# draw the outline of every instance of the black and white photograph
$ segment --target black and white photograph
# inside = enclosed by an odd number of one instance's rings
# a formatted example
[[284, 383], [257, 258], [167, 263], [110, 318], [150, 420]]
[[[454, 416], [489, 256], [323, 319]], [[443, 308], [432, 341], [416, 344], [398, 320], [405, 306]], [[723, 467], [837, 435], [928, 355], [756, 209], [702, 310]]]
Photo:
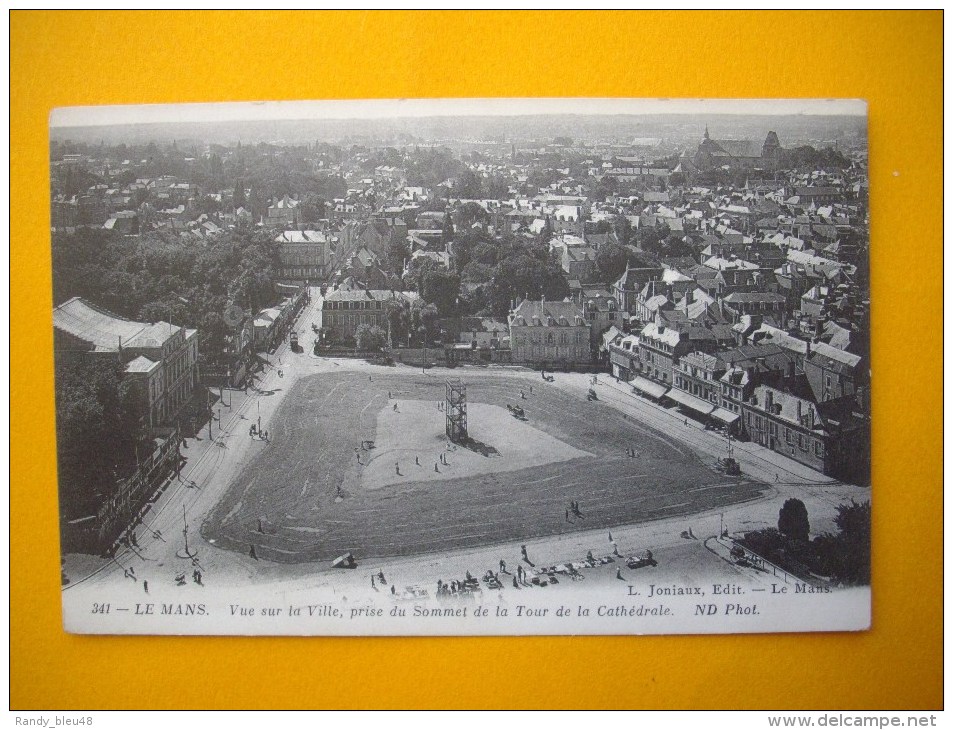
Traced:
[[62, 598], [65, 630], [83, 634], [303, 635], [449, 635], [704, 634], [867, 630], [871, 615], [870, 306], [867, 107], [863, 100], [521, 98], [271, 102], [57, 108], [50, 117], [52, 301]]

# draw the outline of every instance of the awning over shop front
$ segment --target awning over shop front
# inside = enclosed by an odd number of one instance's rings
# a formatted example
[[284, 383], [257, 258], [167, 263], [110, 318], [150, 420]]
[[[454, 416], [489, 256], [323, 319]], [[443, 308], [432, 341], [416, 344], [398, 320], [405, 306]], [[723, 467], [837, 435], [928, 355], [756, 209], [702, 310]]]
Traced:
[[668, 392], [667, 397], [690, 409], [705, 415], [711, 414], [716, 408], [714, 404], [691, 395], [683, 391], [673, 388]]
[[726, 424], [730, 425], [741, 416], [721, 407], [714, 410], [711, 414], [712, 417], [717, 419]]
[[668, 390], [665, 386], [660, 385], [640, 376], [636, 376], [630, 383], [636, 390], [656, 398], [660, 398], [665, 395]]

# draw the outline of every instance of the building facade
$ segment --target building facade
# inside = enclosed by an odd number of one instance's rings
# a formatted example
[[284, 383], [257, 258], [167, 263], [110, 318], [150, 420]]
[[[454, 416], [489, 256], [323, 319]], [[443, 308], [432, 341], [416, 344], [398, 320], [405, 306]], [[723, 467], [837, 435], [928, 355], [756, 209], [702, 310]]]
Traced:
[[354, 342], [357, 329], [362, 324], [380, 327], [386, 331], [388, 327], [387, 317], [388, 309], [388, 302], [412, 304], [419, 296], [413, 292], [402, 292], [391, 290], [338, 290], [326, 295], [322, 304], [323, 338], [331, 343], [350, 344]]
[[198, 357], [198, 332], [163, 322], [148, 324], [125, 319], [99, 308], [77, 296], [54, 308], [54, 339], [58, 357], [118, 357], [126, 366], [127, 377], [133, 380], [140, 394], [141, 411], [140, 417], [144, 425], [152, 427], [175, 424], [184, 407], [191, 399], [199, 380]]
[[509, 314], [510, 340], [513, 362], [544, 367], [584, 366], [591, 362], [590, 328], [582, 308], [571, 302], [548, 302], [544, 299], [539, 301], [523, 300]]
[[284, 283], [298, 285], [312, 284], [325, 281], [329, 271], [329, 256], [330, 240], [324, 232], [309, 230], [289, 230], [278, 234], [275, 239], [277, 245], [280, 264], [278, 279]]

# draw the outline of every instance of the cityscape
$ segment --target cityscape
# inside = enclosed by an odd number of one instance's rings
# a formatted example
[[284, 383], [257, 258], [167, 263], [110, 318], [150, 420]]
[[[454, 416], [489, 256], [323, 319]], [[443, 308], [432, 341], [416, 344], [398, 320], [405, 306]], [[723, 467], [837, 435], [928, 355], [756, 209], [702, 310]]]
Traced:
[[57, 437], [64, 616], [68, 630], [84, 633], [677, 633], [864, 629], [870, 618], [870, 332], [867, 119], [862, 103], [827, 103], [806, 114], [781, 101], [657, 104], [649, 112], [590, 101], [563, 113], [542, 103], [471, 100], [458, 110], [446, 99], [440, 114], [394, 101], [394, 113], [344, 119], [267, 104], [246, 119], [182, 105], [179, 119], [124, 119], [102, 106], [80, 121], [50, 122], [50, 173]]

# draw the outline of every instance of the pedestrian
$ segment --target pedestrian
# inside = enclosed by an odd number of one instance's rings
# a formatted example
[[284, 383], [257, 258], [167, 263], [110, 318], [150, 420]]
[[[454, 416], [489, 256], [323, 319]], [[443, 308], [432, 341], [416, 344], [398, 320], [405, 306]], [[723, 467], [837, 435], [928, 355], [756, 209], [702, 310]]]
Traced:
[[130, 540], [133, 547], [139, 548], [139, 546], [135, 533], [131, 533], [131, 534]]
[[688, 426], [688, 421], [686, 417], [684, 420], [684, 425], [687, 426]]
[[387, 581], [386, 580], [383, 572], [382, 569], [379, 569], [378, 578], [381, 584], [386, 585]]
[[437, 462], [435, 462], [434, 465], [434, 471], [438, 473], [440, 472]]
[[776, 473], [775, 476], [775, 481], [776, 483], [780, 482], [779, 473]]
[[399, 467], [399, 463], [397, 462], [395, 462], [395, 468], [396, 474], [397, 476], [401, 476], [401, 473]]
[[609, 533], [608, 531], [608, 540], [610, 543], [610, 544], [614, 542], [610, 531]]
[[500, 572], [507, 574], [508, 572], [506, 569], [506, 565], [505, 560], [500, 559], [502, 560], [499, 561]]
[[391, 591], [392, 595], [396, 595], [396, 588], [393, 584], [391, 587]]
[[370, 579], [371, 585], [374, 590], [378, 590], [377, 589], [375, 581], [375, 576], [371, 575]]
[[565, 519], [568, 523], [570, 521], [569, 518], [569, 511], [570, 510], [566, 509], [565, 514]]
[[621, 580], [625, 580], [624, 579], [621, 573], [621, 568], [617, 568], [617, 573], [616, 575], [617, 579]]
[[513, 587], [517, 589], [519, 589], [519, 585], [517, 581], [517, 579], [514, 575], [513, 580]]
[[393, 405], [393, 411], [396, 412], [398, 411], [398, 404], [395, 402]]
[[420, 466], [419, 455], [415, 455], [415, 464], [418, 466]]
[[250, 547], [250, 557], [253, 559], [258, 560], [258, 558], [253, 543]]
[[143, 588], [145, 593], [147, 594], [149, 593], [148, 586], [148, 582], [149, 581], [145, 580], [143, 582]]
[[528, 558], [526, 545], [524, 544], [525, 545], [521, 545], [521, 552], [523, 559], [527, 559]]
[[388, 391], [388, 400], [390, 400], [392, 396], [391, 395], [391, 391]]

